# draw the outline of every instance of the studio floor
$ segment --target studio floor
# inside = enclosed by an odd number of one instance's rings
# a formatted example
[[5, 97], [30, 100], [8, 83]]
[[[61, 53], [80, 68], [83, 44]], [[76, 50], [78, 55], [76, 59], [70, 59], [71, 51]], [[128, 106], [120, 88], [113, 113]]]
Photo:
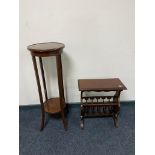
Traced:
[[47, 116], [46, 119], [47, 120], [45, 128], [42, 132], [39, 131], [41, 114], [39, 106], [20, 106], [19, 111], [19, 143], [20, 141], [19, 150], [19, 154], [22, 155], [134, 155], [135, 153], [135, 103], [131, 103], [126, 102], [121, 104], [121, 109], [119, 117], [119, 127], [115, 128], [112, 117], [100, 118], [89, 118], [85, 119], [84, 127], [83, 131], [80, 127], [80, 105], [76, 104], [76, 105], [69, 105], [68, 124], [68, 130], [66, 131], [64, 130], [62, 122], [59, 117], [51, 117]]

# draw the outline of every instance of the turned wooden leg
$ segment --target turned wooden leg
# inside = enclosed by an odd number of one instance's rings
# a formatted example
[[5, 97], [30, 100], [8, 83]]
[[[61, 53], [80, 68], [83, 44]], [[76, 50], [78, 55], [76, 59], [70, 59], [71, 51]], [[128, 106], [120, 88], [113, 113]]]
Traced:
[[82, 130], [84, 127], [84, 111], [82, 103], [80, 107], [81, 107], [81, 111], [80, 122], [80, 126]]
[[119, 127], [118, 117], [120, 109], [120, 95], [121, 91], [116, 91], [115, 95], [114, 96], [114, 103], [115, 101], [118, 105], [113, 107], [114, 116], [113, 114], [113, 116], [115, 127]]
[[80, 125], [81, 129], [84, 129], [84, 120], [83, 116], [80, 116], [81, 120], [80, 121]]
[[119, 106], [114, 106], [113, 109], [113, 118], [115, 127], [118, 127], [119, 126], [118, 121], [119, 110]]
[[118, 116], [118, 114], [114, 114], [113, 116], [114, 124], [116, 128], [119, 127]]

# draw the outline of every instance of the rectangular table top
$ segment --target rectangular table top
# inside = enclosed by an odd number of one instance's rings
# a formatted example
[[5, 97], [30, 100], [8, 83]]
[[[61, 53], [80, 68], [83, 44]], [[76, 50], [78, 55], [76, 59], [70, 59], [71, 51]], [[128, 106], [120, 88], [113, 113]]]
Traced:
[[127, 89], [123, 83], [121, 82], [119, 78], [115, 78], [111, 79], [79, 79], [78, 82], [79, 90], [82, 91], [94, 91], [101, 90], [105, 91], [103, 90], [112, 91], [121, 90], [125, 90]]

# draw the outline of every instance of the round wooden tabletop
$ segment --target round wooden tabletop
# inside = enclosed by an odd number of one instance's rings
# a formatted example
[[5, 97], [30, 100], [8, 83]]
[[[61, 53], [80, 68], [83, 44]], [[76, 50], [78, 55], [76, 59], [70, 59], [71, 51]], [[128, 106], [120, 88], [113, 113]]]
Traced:
[[65, 46], [63, 43], [53, 42], [47, 42], [43, 43], [38, 43], [30, 45], [26, 48], [30, 51], [31, 51], [31, 54], [35, 56], [47, 56], [61, 54], [62, 50]]

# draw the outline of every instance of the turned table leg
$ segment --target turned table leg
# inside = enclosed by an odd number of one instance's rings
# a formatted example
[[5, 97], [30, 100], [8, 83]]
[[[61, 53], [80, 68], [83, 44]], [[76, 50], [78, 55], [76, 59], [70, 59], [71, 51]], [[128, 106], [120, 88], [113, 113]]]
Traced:
[[115, 127], [119, 127], [118, 116], [118, 114], [114, 114], [113, 117]]
[[83, 92], [82, 90], [81, 93], [81, 103], [80, 108], [81, 112], [80, 119], [80, 126], [82, 130], [84, 127], [84, 108], [82, 100]]
[[84, 127], [84, 111], [82, 103], [81, 104], [80, 108], [81, 106], [81, 111], [80, 122], [80, 126], [82, 130]]
[[114, 102], [118, 103], [117, 104], [117, 106], [114, 106], [114, 110], [113, 113], [114, 111], [113, 118], [115, 127], [119, 127], [118, 117], [120, 109], [120, 95], [121, 91], [116, 91], [115, 95], [114, 96]]

